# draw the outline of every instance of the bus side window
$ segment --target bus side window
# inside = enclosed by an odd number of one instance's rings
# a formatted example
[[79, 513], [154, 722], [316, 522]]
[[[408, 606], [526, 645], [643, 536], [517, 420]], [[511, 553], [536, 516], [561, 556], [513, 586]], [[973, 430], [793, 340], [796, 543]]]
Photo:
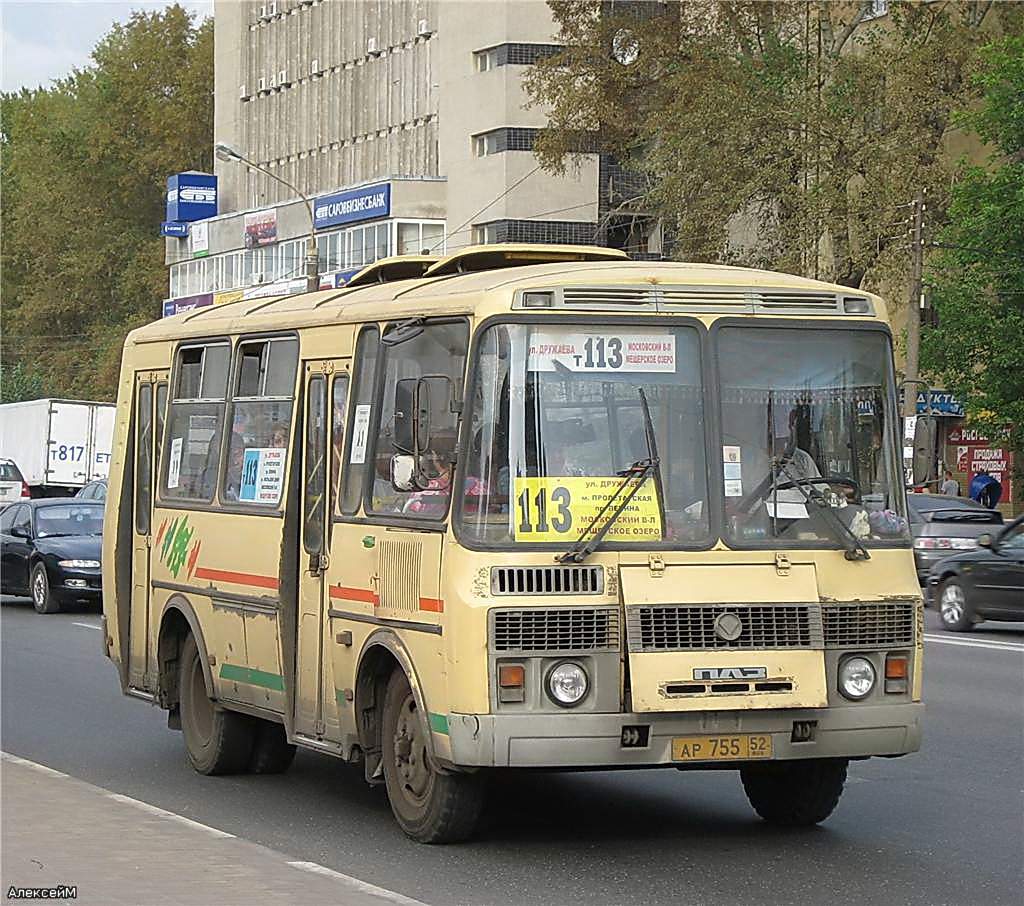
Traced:
[[306, 439], [304, 453], [304, 526], [303, 539], [305, 551], [310, 554], [322, 554], [324, 543], [324, 523], [326, 483], [325, 472], [327, 451], [326, 434], [327, 430], [326, 379], [322, 374], [311, 377], [308, 387], [306, 418]]
[[136, 418], [135, 525], [136, 532], [142, 536], [150, 533], [150, 514], [152, 483], [152, 395], [153, 389], [151, 384], [140, 384], [138, 388]]
[[[375, 470], [368, 510], [379, 515], [404, 515], [426, 519], [440, 519], [446, 515], [452, 491], [458, 418], [456, 400], [461, 398], [468, 339], [468, 325], [463, 321], [427, 323], [418, 333], [397, 342], [388, 343], [389, 333], [385, 332], [383, 397], [381, 403], [381, 415], [372, 455]], [[403, 491], [397, 489], [391, 479], [392, 458], [397, 454], [410, 453], [396, 441], [395, 428], [396, 393], [399, 381], [419, 382], [420, 405], [425, 406], [425, 448], [419, 456], [419, 490]]]
[[295, 378], [297, 367], [298, 341], [290, 336], [241, 342], [237, 346], [231, 409], [231, 424], [221, 501], [278, 507], [282, 499], [292, 417]]
[[374, 405], [376, 370], [379, 348], [379, 330], [375, 327], [366, 327], [360, 332], [355, 355], [355, 383], [353, 393], [353, 403], [350, 407], [351, 417], [346, 444], [344, 478], [340, 512], [346, 515], [352, 515], [358, 511], [368, 471], [367, 464], [372, 461], [370, 435], [373, 412], [381, 407]]
[[178, 350], [164, 450], [161, 489], [164, 499], [211, 502], [214, 494], [223, 428], [230, 348], [226, 340], [207, 344], [183, 346]]

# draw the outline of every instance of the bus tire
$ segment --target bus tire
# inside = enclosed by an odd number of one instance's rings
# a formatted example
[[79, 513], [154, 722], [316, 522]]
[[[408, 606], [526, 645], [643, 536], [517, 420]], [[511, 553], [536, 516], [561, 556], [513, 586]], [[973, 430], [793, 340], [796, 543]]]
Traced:
[[287, 772], [296, 754], [296, 746], [288, 743], [284, 727], [280, 724], [266, 720], [256, 720], [254, 739], [248, 769], [255, 774], [277, 774]]
[[812, 760], [782, 761], [746, 766], [740, 770], [742, 783], [750, 804], [760, 817], [771, 824], [794, 827], [815, 825], [825, 820], [835, 808], [842, 793], [847, 774], [847, 759], [814, 759]]
[[438, 772], [430, 761], [424, 721], [419, 713], [409, 682], [402, 670], [396, 669], [390, 676], [384, 698], [382, 726], [382, 755], [385, 784], [393, 813], [403, 832], [420, 843], [450, 843], [467, 839], [474, 831], [482, 809], [483, 797], [481, 778], [476, 775]]
[[190, 633], [186, 637], [182, 647], [180, 658], [179, 690], [181, 721], [187, 756], [195, 771], [207, 775], [238, 773], [247, 771], [253, 747], [254, 729], [251, 720], [243, 715], [219, 708], [208, 696], [198, 648], [194, 636]]

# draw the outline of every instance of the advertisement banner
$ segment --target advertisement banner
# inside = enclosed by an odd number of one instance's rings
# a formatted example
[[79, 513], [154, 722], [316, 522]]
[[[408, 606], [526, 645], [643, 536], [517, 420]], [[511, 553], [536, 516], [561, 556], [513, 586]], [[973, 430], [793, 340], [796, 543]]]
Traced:
[[314, 225], [317, 230], [340, 225], [390, 216], [390, 183], [386, 183], [347, 190], [318, 197], [314, 204]]
[[274, 243], [277, 237], [277, 209], [248, 213], [244, 217], [244, 240], [245, 248], [250, 249]]
[[161, 222], [161, 235], [166, 237], [183, 238], [187, 237], [189, 232], [188, 224], [183, 222], [167, 221]]
[[241, 300], [244, 295], [244, 290], [231, 290], [214, 293], [213, 305], [217, 305], [226, 304]]
[[204, 257], [209, 255], [209, 222], [196, 222], [191, 225], [189, 232], [190, 251], [193, 258]]
[[172, 300], [165, 300], [163, 304], [163, 317], [169, 317], [198, 308], [206, 307], [213, 304], [214, 298], [212, 293], [205, 293], [192, 296], [184, 297]]

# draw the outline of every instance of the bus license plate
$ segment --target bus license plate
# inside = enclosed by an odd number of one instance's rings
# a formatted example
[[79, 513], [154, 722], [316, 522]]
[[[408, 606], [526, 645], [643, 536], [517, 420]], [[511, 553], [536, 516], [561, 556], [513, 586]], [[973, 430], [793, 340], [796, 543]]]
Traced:
[[677, 737], [672, 740], [672, 760], [680, 762], [701, 761], [748, 760], [771, 758], [773, 753], [772, 737], [767, 734], [733, 734], [728, 735]]

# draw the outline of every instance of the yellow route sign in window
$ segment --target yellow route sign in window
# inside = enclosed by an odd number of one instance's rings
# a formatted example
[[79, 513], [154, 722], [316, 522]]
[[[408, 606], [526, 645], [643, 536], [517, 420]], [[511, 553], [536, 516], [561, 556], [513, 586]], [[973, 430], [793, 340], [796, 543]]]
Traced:
[[[515, 540], [521, 542], [548, 542], [573, 541], [588, 527], [623, 481], [623, 477], [516, 477], [514, 484], [513, 517]], [[652, 478], [648, 478], [612, 524], [605, 536], [606, 540], [624, 542], [662, 541], [663, 535], [656, 487]], [[595, 534], [614, 511], [614, 505], [591, 531]]]

